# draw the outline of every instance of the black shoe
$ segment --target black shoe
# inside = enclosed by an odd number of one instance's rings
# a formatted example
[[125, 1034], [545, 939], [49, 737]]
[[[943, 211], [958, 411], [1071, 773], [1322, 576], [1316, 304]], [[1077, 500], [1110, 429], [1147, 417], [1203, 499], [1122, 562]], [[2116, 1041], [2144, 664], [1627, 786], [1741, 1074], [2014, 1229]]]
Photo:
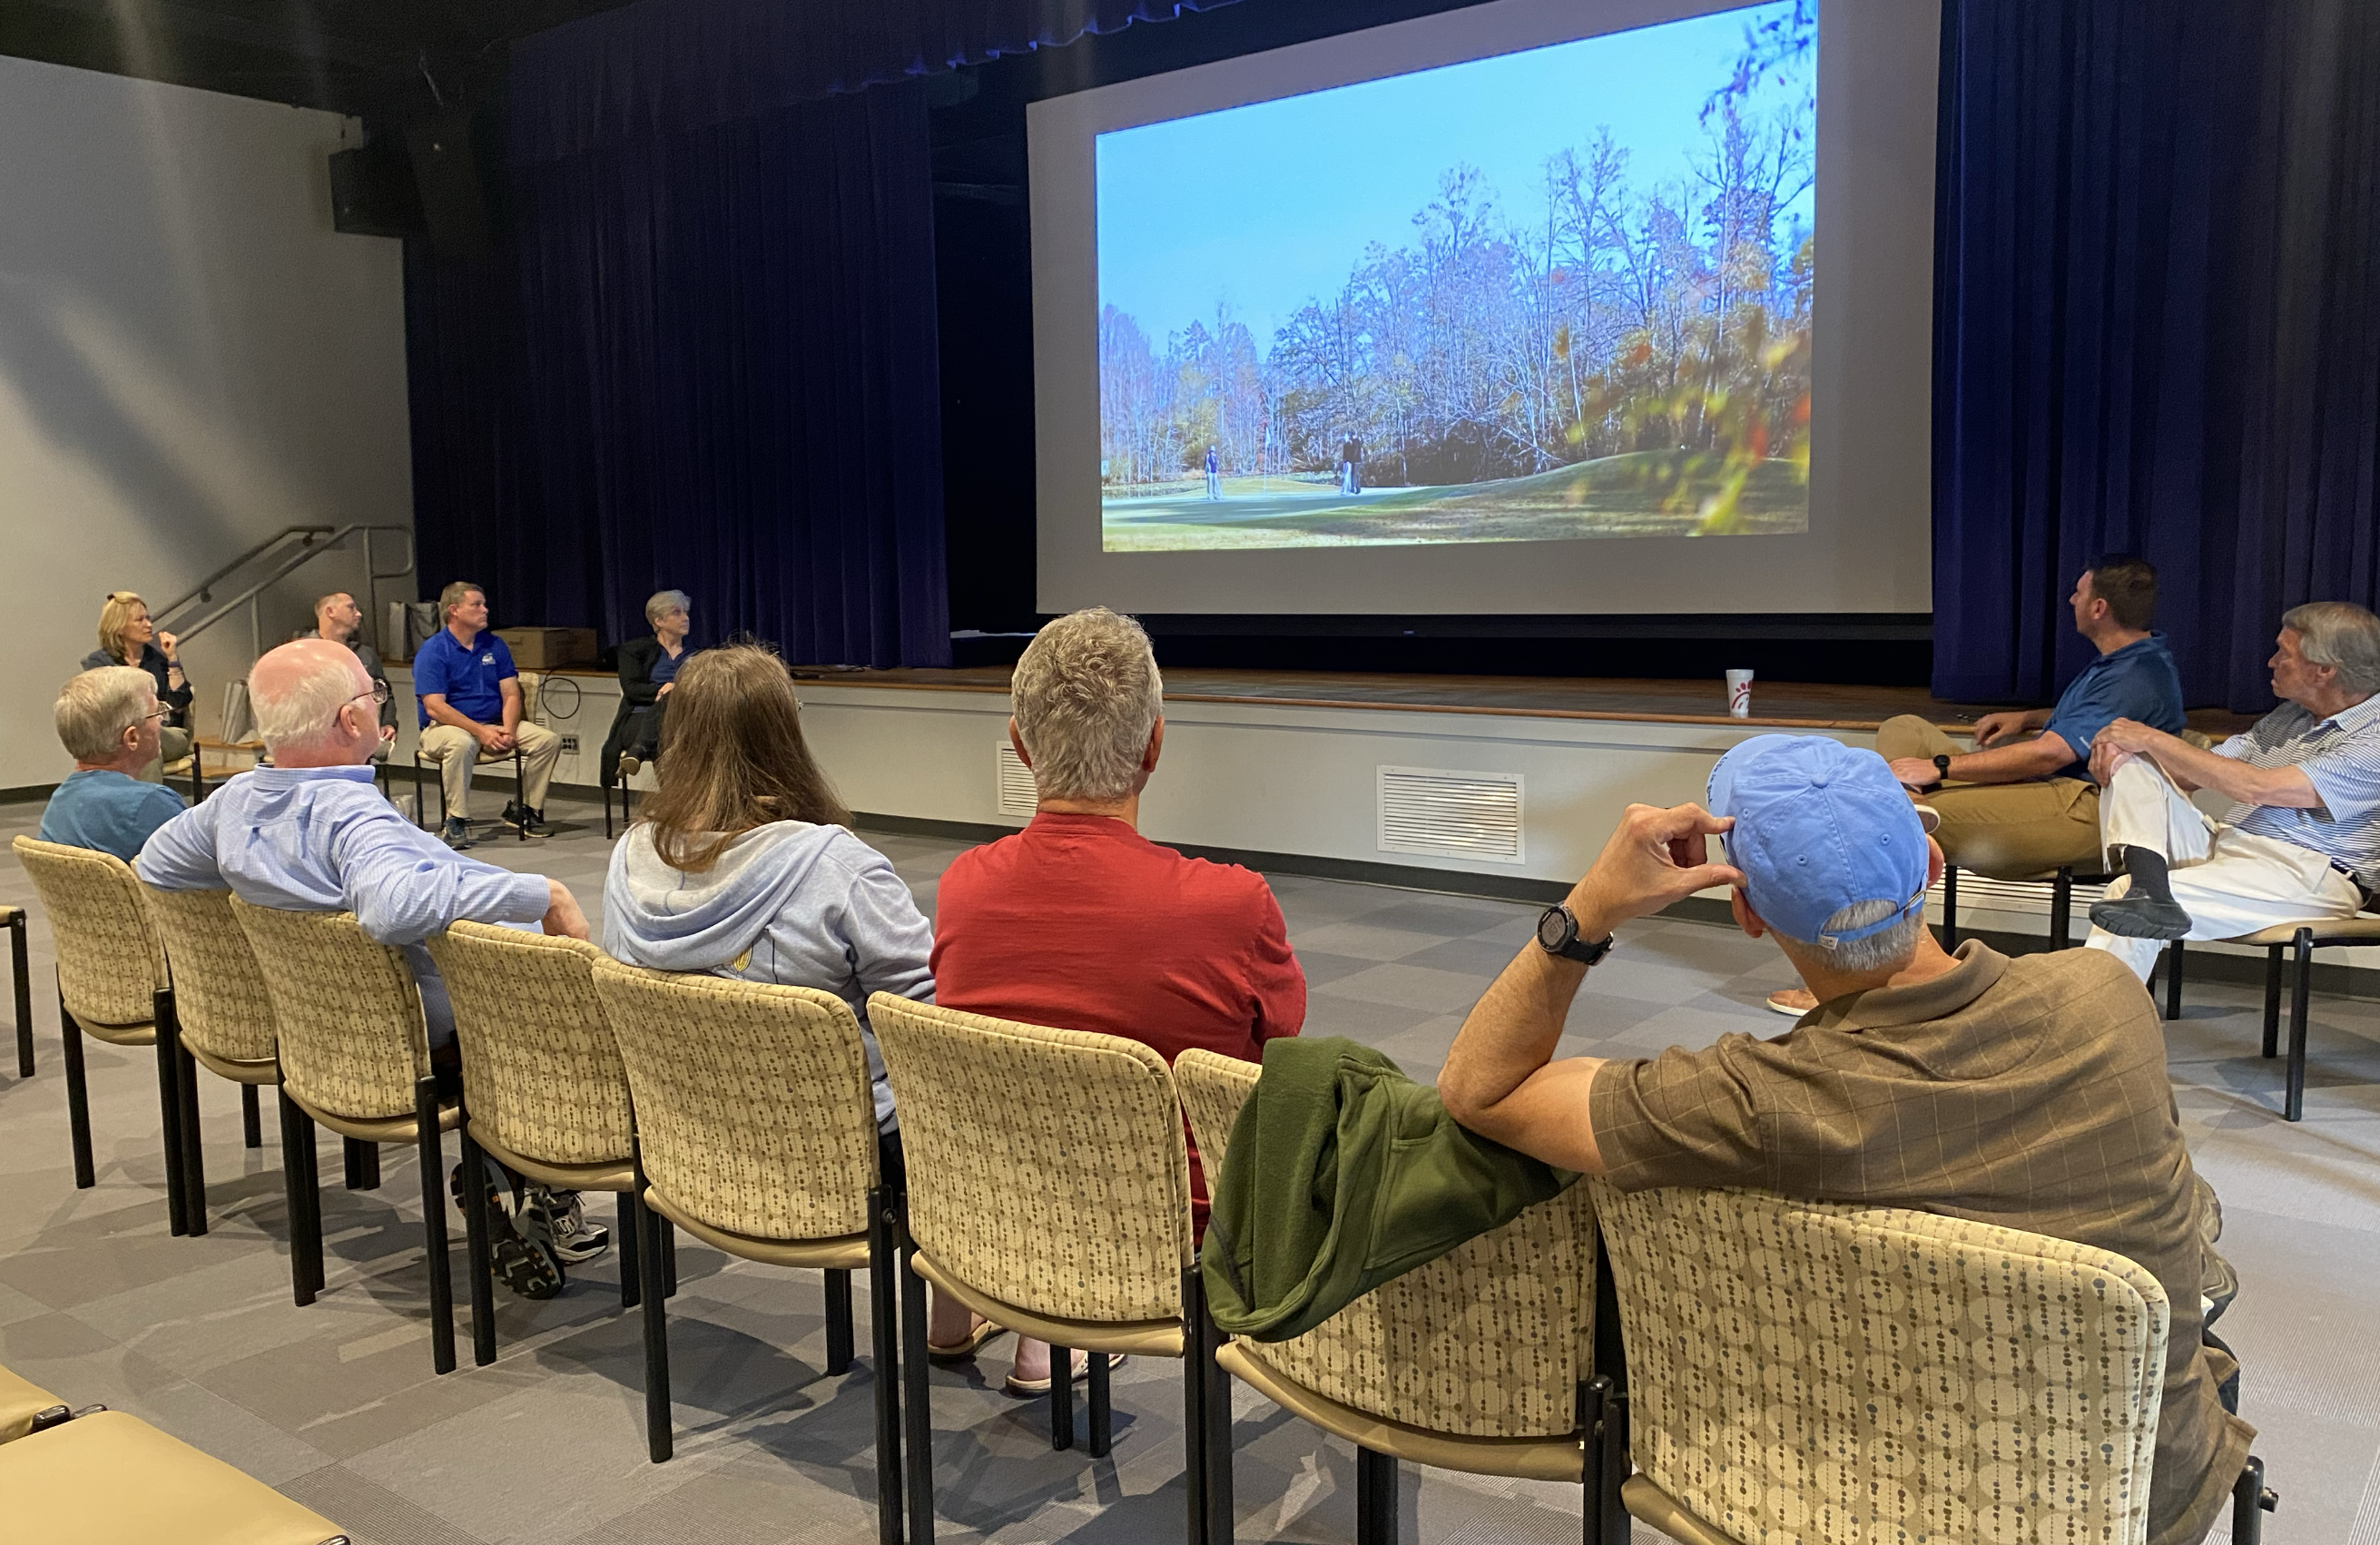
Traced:
[[[538, 1301], [556, 1296], [566, 1283], [564, 1269], [552, 1252], [540, 1219], [530, 1218], [526, 1209], [516, 1223], [511, 1200], [491, 1179], [484, 1179], [492, 1275], [515, 1295]], [[450, 1190], [459, 1210], [464, 1207], [463, 1170], [459, 1162], [450, 1173]]]
[[2143, 895], [2127, 894], [2118, 899], [2096, 902], [2089, 908], [2092, 924], [2119, 937], [2163, 941], [2183, 938], [2192, 928], [2192, 918], [2176, 901]]
[[458, 817], [449, 817], [445, 822], [442, 835], [447, 845], [458, 851], [469, 848], [475, 845], [468, 821]]

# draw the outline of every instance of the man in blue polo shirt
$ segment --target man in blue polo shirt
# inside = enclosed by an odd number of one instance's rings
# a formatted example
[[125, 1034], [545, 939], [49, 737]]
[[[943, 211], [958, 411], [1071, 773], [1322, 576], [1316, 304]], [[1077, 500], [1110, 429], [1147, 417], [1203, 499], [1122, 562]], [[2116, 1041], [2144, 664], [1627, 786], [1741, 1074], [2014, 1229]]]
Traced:
[[[1940, 814], [1934, 834], [1950, 864], [1994, 878], [2021, 879], [2067, 866], [2095, 870], [2100, 863], [2100, 788], [2089, 768], [2093, 744], [2102, 728], [2121, 718], [2175, 736], [2186, 726], [2178, 672], [2161, 634], [2150, 630], [2156, 602], [2156, 570], [2143, 559], [2113, 554], [2095, 562], [2078, 580], [2070, 600], [2075, 628], [2099, 653], [2065, 688], [2054, 708], [1989, 713], [1975, 722], [1973, 751], [1965, 750], [1925, 717], [1899, 715], [1879, 726], [1876, 745], [1898, 780]], [[1771, 995], [1767, 1005], [1780, 1013], [1803, 1014], [1815, 1004], [1806, 992], [1792, 989]]]
[[534, 835], [546, 831], [541, 807], [562, 747], [559, 736], [525, 718], [516, 670], [504, 641], [485, 629], [489, 610], [483, 590], [475, 584], [460, 580], [446, 586], [439, 598], [443, 627], [423, 643], [413, 663], [413, 684], [419, 706], [419, 755], [440, 767], [446, 811], [444, 840], [458, 849], [469, 846], [468, 803], [473, 769], [480, 757], [509, 758], [517, 747], [524, 761], [522, 785], [502, 819]]

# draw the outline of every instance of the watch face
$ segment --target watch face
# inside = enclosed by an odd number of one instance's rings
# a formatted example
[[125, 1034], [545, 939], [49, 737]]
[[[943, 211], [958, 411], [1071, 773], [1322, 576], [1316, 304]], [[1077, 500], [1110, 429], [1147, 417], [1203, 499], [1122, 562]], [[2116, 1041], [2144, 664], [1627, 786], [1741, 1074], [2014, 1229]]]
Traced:
[[1549, 909], [1542, 915], [1536, 930], [1537, 938], [1541, 947], [1549, 952], [1558, 952], [1572, 938], [1574, 926], [1568, 916], [1559, 906]]

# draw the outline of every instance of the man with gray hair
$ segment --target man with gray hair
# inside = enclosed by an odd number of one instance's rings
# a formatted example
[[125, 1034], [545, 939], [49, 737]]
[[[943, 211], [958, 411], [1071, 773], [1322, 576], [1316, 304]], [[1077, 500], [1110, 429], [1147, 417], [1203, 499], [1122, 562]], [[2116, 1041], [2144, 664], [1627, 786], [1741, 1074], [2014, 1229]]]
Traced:
[[[2156, 1275], [2169, 1298], [2170, 1330], [2148, 1506], [2150, 1545], [2192, 1545], [2205, 1536], [2243, 1468], [2253, 1430], [2234, 1415], [2236, 1363], [2204, 1334], [2208, 1217], [2176, 1115], [2160, 1024], [2146, 995], [2116, 961], [2085, 950], [2005, 957], [1972, 938], [1949, 955], [1925, 929], [1924, 899], [1944, 859], [1883, 758], [1823, 736], [1752, 736], [1718, 760], [1703, 807], [1631, 807], [1597, 861], [1470, 1013], [1437, 1082], [1447, 1110], [1468, 1129], [1556, 1166], [1604, 1177], [1623, 1191], [1669, 1186], [1756, 1188], [1798, 1198], [1911, 1208], [2067, 1239], [2125, 1256]], [[1674, 1047], [1651, 1059], [1555, 1058], [1577, 991], [1624, 924], [1713, 885], [1730, 885], [1734, 918], [1748, 935], [1772, 933], [1820, 1005], [1775, 1040], [1732, 1033], [1696, 1052]], [[1708, 838], [1724, 833], [1730, 864], [1710, 862]]]
[[75, 769], [59, 785], [45, 807], [38, 832], [39, 840], [108, 853], [129, 863], [152, 832], [184, 810], [183, 797], [161, 785], [141, 781], [139, 774], [159, 757], [163, 717], [171, 711], [158, 703], [153, 677], [144, 669], [115, 664], [83, 672], [64, 685], [54, 709], [58, 736], [75, 761]]
[[[447, 993], [422, 942], [456, 920], [542, 926], [544, 931], [586, 940], [589, 926], [570, 891], [558, 881], [514, 872], [461, 856], [403, 817], [375, 788], [370, 756], [386, 737], [376, 709], [386, 686], [374, 683], [345, 644], [313, 638], [283, 644], [260, 659], [248, 678], [259, 729], [273, 763], [227, 779], [206, 801], [165, 823], [149, 839], [135, 866], [140, 880], [164, 890], [228, 889], [253, 905], [306, 912], [351, 911], [368, 937], [403, 948], [419, 987], [434, 1065], [443, 1080], [455, 1077], [453, 1017]], [[584, 1221], [572, 1196], [532, 1193], [522, 1218], [535, 1229], [497, 1228], [496, 1271], [508, 1287], [527, 1296], [548, 1297], [563, 1284], [556, 1262], [585, 1259], [600, 1250], [609, 1236]]]
[[[2281, 924], [2351, 917], [2380, 889], [2380, 620], [2360, 605], [2333, 602], [2303, 604], [2286, 613], [2269, 664], [2278, 706], [2246, 732], [2207, 750], [2130, 719], [2113, 721], [2094, 740], [2094, 772], [2107, 791], [2100, 807], [2102, 841], [2121, 875], [2093, 907], [2089, 947], [2116, 955], [2145, 982], [2165, 940], [2223, 940]], [[2211, 789], [2233, 802], [2221, 821], [2209, 819], [2188, 797], [2198, 789]]]

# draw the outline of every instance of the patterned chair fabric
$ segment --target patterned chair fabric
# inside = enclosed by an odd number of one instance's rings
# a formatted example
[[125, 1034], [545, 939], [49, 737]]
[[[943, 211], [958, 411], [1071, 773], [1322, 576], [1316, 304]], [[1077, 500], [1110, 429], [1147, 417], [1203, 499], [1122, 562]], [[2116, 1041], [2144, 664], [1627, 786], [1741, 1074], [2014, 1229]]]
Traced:
[[1134, 1322], [1180, 1319], [1182, 1271], [1194, 1260], [1186, 1146], [1174, 1083], [1161, 1055], [1123, 1038], [1018, 1024], [877, 993], [868, 1009], [901, 1113], [912, 1237], [941, 1267], [983, 1294], [1035, 1314], [1076, 1320]]
[[1680, 1188], [1624, 1193], [1595, 1181], [1626, 1339], [1633, 1460], [1645, 1478], [1694, 1515], [1737, 1539], [1844, 1542], [1894, 1539], [2143, 1541], [2169, 1311], [2156, 1279], [2127, 1259], [2069, 1242], [1922, 1212], [1797, 1203], [1765, 1194]]
[[611, 1022], [632, 1096], [645, 1176], [664, 1198], [716, 1229], [754, 1239], [796, 1241], [847, 1237], [869, 1227], [868, 1194], [880, 1178], [873, 1095], [858, 1024], [844, 1002], [820, 990], [625, 967], [604, 956], [593, 964], [594, 983]]
[[200, 1052], [226, 1063], [269, 1063], [276, 1056], [276, 1035], [272, 1003], [247, 936], [230, 909], [228, 890], [164, 891], [142, 883], [140, 891], [173, 971], [176, 1016], [185, 1040]]
[[592, 971], [603, 952], [585, 942], [462, 920], [427, 943], [451, 994], [473, 1133], [484, 1126], [503, 1147], [528, 1159], [564, 1167], [625, 1162], [634, 1145], [627, 1077]]
[[285, 1089], [304, 1106], [354, 1121], [409, 1120], [415, 1115], [415, 1086], [431, 1073], [420, 998], [402, 951], [367, 938], [351, 913], [306, 913], [253, 906], [234, 895], [228, 905], [249, 942], [273, 1010]]
[[[1577, 1385], [1592, 1374], [1596, 1231], [1593, 1206], [1585, 1186], [1576, 1186], [1447, 1255], [1380, 1286], [1304, 1336], [1275, 1344], [1234, 1343], [1240, 1350], [1297, 1385], [1354, 1409], [1427, 1431], [1477, 1439], [1557, 1438], [1577, 1429]], [[1223, 1173], [1232, 1122], [1258, 1078], [1259, 1066], [1197, 1049], [1178, 1057], [1173, 1071], [1193, 1133], [1212, 1176]]]
[[104, 1040], [127, 1040], [106, 1032], [140, 1028], [144, 1044], [154, 1015], [154, 992], [169, 984], [165, 955], [142, 904], [140, 888], [128, 865], [111, 855], [18, 835], [12, 845], [34, 885], [51, 924], [61, 994], [68, 1010], [84, 1029]]

